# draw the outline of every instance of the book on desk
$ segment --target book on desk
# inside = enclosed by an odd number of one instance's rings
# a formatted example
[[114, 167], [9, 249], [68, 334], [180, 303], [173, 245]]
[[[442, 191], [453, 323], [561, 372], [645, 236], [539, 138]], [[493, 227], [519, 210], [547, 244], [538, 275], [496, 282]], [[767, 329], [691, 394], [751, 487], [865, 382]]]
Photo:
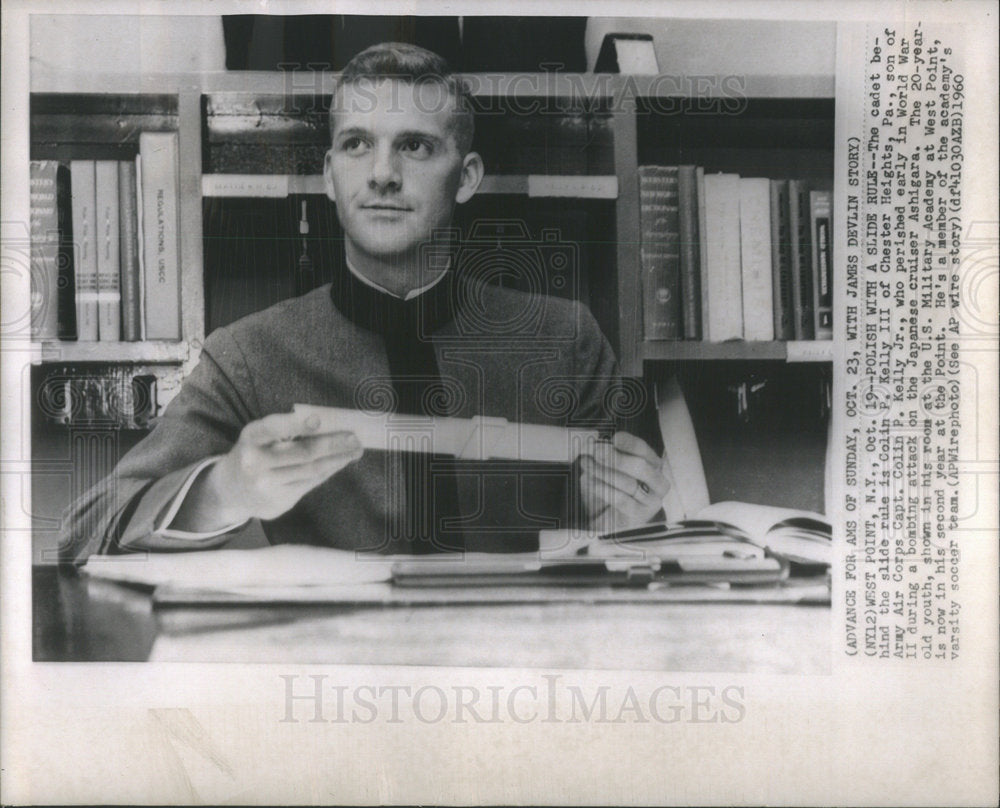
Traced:
[[[508, 602], [512, 600], [645, 599], [650, 592], [660, 592], [659, 599], [682, 600], [821, 601], [830, 599], [826, 573], [831, 553], [828, 526], [817, 516], [790, 516], [787, 510], [718, 502], [697, 519], [671, 525], [652, 525], [616, 534], [601, 534], [577, 531], [542, 531], [537, 553], [497, 554], [474, 553], [421, 556], [383, 556], [302, 545], [285, 545], [249, 550], [222, 550], [129, 556], [93, 556], [82, 569], [90, 578], [152, 589], [154, 605], [249, 603], [377, 603]], [[760, 525], [772, 526], [760, 534]]]

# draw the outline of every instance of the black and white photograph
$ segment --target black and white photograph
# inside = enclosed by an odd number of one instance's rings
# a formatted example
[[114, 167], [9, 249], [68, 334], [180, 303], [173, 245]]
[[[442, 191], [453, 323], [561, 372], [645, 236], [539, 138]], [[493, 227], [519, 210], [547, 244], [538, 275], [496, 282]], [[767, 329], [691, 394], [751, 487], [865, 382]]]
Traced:
[[344, 4], [232, 2], [201, 4], [13, 3], [3, 23], [3, 600], [4, 802], [583, 804], [991, 804], [997, 795], [997, 100], [996, 8], [928, 3], [789, 4]]

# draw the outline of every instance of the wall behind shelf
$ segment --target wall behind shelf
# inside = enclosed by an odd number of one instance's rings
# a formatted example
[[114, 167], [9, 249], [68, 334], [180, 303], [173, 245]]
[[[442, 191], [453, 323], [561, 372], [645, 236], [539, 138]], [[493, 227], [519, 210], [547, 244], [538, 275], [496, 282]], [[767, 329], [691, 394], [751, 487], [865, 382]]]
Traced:
[[[585, 46], [588, 69], [593, 69], [604, 34], [612, 32], [643, 32], [653, 34], [660, 70], [666, 73], [694, 76], [699, 74], [832, 75], [834, 70], [836, 23], [759, 20], [721, 20], [590, 17], [586, 23]], [[222, 20], [219, 16], [103, 15], [39, 15], [31, 17], [31, 69], [34, 77], [70, 74], [77, 71], [118, 73], [140, 69], [151, 73], [225, 70], [225, 51]]]
[[791, 75], [833, 75], [835, 66], [836, 23], [781, 20], [692, 19], [627, 17], [590, 17], [585, 36], [588, 69], [593, 69], [604, 36], [610, 32], [653, 34], [657, 60], [661, 73], [690, 76], [724, 74]]
[[210, 16], [39, 14], [30, 18], [30, 68], [33, 80], [83, 73], [159, 73], [217, 71], [225, 69], [225, 54], [221, 17]]

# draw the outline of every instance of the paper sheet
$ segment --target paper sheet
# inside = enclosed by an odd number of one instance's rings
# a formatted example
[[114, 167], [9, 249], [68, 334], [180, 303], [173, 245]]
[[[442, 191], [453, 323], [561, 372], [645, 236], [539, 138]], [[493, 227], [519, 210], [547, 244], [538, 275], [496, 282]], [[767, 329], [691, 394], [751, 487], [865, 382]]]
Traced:
[[320, 422], [319, 431], [352, 431], [365, 449], [388, 451], [409, 451], [451, 455], [463, 460], [480, 460], [497, 459], [542, 462], [571, 463], [581, 454], [594, 452], [595, 446], [601, 439], [597, 431], [510, 422], [505, 419], [477, 416], [470, 419], [411, 415], [297, 404], [294, 412], [316, 415]]

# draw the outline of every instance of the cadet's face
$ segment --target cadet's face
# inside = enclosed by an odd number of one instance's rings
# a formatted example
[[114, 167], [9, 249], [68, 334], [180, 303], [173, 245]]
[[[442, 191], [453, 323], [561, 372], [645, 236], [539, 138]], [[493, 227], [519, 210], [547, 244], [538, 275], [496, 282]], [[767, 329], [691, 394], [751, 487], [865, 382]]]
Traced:
[[326, 155], [324, 171], [328, 196], [335, 201], [348, 246], [359, 257], [388, 258], [414, 252], [437, 229], [449, 226], [455, 204], [471, 197], [482, 175], [478, 154], [460, 155], [450, 127], [454, 102], [440, 85], [417, 85], [391, 80], [344, 85], [340, 89], [331, 150]]

